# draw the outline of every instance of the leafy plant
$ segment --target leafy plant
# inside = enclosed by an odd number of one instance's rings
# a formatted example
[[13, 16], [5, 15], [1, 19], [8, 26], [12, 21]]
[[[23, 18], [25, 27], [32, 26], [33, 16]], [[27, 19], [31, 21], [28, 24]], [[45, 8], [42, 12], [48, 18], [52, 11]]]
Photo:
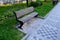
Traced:
[[43, 5], [41, 4], [43, 3], [36, 1], [38, 2], [31, 2], [30, 5], [31, 6], [35, 7]]

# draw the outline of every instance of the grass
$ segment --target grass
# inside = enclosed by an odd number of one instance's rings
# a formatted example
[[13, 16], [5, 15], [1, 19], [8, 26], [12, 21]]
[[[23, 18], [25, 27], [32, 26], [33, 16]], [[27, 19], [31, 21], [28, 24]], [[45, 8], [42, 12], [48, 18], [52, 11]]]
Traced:
[[[16, 5], [6, 6], [0, 6], [0, 40], [20, 40], [25, 34], [21, 32], [18, 31], [15, 27], [16, 21], [14, 16], [13, 18], [14, 14], [13, 16], [13, 11], [19, 10], [23, 8], [24, 6], [25, 8], [25, 4], [20, 4], [22, 5], [18, 4], [14, 4]], [[23, 7], [22, 8], [22, 6], [23, 6]]]
[[50, 2], [43, 2], [43, 5], [35, 8], [35, 11], [39, 13], [39, 17], [40, 16], [44, 17], [53, 7], [52, 3]]
[[[0, 40], [21, 40], [22, 38], [25, 34], [21, 32], [19, 32], [15, 27], [16, 22], [17, 23], [15, 18], [13, 14], [13, 11], [15, 11], [25, 8], [26, 6], [25, 5], [27, 4], [13, 4], [15, 5], [12, 5], [8, 6], [10, 5], [6, 6], [0, 6]], [[43, 5], [35, 8], [35, 12], [36, 10], [39, 14], [39, 16], [45, 16], [53, 7], [51, 3], [49, 2], [45, 2], [47, 3], [43, 3]]]

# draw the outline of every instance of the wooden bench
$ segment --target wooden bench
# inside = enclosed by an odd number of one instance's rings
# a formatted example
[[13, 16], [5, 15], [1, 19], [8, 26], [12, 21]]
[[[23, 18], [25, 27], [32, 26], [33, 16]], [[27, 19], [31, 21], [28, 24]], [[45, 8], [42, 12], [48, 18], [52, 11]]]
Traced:
[[[23, 24], [33, 18], [38, 16], [38, 13], [36, 12], [34, 12], [34, 8], [32, 7], [28, 7], [30, 8], [26, 8], [22, 10], [16, 11], [14, 12], [16, 19], [20, 24], [19, 28], [22, 28]], [[19, 17], [23, 16], [22, 18]], [[27, 14], [29, 15], [26, 15]], [[26, 16], [24, 16], [24, 15], [25, 15]]]

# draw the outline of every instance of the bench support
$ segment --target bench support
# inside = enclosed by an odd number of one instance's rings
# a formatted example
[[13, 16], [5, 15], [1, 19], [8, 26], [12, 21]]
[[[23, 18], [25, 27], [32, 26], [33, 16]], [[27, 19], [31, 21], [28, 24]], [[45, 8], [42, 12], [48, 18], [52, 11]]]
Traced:
[[22, 29], [22, 27], [24, 23], [22, 21], [18, 21], [20, 25], [18, 28]]
[[37, 15], [34, 17], [38, 17], [38, 13]]
[[15, 15], [16, 19], [19, 23], [20, 26], [18, 28], [22, 29], [22, 27], [24, 23], [21, 21], [19, 21], [17, 17], [15, 12], [13, 12]]

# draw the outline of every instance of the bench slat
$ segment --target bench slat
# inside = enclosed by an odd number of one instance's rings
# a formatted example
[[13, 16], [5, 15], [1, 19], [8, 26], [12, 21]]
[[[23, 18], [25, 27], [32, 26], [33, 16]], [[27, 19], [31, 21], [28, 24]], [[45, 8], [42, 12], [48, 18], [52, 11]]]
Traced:
[[33, 7], [31, 7], [18, 11], [15, 12], [17, 17], [18, 18], [23, 15], [27, 14], [35, 10], [34, 9]]
[[36, 12], [34, 12], [20, 19], [19, 20], [23, 22], [26, 22], [31, 19], [37, 15], [39, 14]]

